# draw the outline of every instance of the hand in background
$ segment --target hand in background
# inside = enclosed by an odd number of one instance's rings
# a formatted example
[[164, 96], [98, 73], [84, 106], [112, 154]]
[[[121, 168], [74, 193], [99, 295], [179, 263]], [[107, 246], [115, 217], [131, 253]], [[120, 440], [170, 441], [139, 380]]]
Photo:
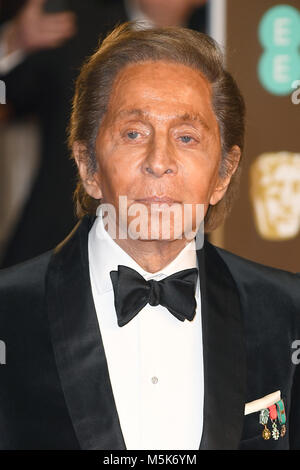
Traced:
[[7, 54], [8, 54], [20, 49], [28, 53], [41, 49], [58, 47], [75, 34], [76, 30], [75, 22], [76, 18], [72, 12], [46, 13], [43, 9], [46, 0], [28, 0], [24, 7], [20, 11], [17, 15], [9, 24], [5, 31], [3, 39], [5, 41]]
[[158, 26], [162, 27], [169, 26], [177, 26], [184, 25], [193, 10], [205, 4], [207, 0], [133, 0], [137, 5], [148, 17], [152, 21]]

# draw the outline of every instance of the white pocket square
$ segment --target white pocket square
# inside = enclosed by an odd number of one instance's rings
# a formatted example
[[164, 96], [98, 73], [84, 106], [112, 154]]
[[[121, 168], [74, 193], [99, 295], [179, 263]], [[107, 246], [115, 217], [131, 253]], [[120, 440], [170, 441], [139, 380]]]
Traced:
[[280, 390], [278, 390], [259, 399], [249, 402], [245, 404], [245, 411], [244, 413], [245, 415], [259, 411], [272, 405], [279, 401], [281, 398], [281, 394]]

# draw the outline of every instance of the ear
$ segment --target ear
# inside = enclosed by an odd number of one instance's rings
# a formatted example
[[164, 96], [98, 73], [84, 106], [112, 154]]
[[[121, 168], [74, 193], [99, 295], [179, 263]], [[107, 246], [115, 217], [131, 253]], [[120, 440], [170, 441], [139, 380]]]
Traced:
[[82, 182], [86, 192], [95, 199], [102, 199], [102, 193], [100, 185], [99, 176], [97, 172], [91, 174], [88, 168], [88, 152], [86, 146], [81, 142], [76, 141], [73, 145], [73, 155], [75, 159]]
[[217, 204], [224, 196], [226, 192], [232, 177], [238, 167], [241, 155], [241, 151], [239, 147], [235, 145], [228, 154], [226, 158], [226, 174], [223, 178], [219, 177], [217, 183], [213, 192], [210, 198], [210, 204], [213, 205]]

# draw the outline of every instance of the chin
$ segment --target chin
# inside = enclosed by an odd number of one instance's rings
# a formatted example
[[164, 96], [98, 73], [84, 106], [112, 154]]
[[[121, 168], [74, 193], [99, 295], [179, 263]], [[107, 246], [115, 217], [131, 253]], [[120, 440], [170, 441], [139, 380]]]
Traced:
[[183, 233], [183, 229], [182, 224], [177, 226], [171, 225], [172, 226], [164, 225], [163, 227], [161, 222], [156, 223], [134, 225], [129, 224], [128, 229], [128, 234], [129, 238], [137, 240], [146, 241], [171, 241], [184, 238]]

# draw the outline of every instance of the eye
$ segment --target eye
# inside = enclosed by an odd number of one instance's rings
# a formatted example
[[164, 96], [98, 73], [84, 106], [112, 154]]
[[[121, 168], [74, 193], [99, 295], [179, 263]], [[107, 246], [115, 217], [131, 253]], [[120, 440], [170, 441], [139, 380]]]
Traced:
[[136, 131], [129, 131], [131, 132], [127, 132], [127, 135], [130, 140], [134, 140], [138, 137], [139, 133]]
[[194, 140], [191, 136], [185, 135], [184, 136], [180, 136], [181, 141], [184, 143], [188, 143], [192, 141], [193, 140]]

